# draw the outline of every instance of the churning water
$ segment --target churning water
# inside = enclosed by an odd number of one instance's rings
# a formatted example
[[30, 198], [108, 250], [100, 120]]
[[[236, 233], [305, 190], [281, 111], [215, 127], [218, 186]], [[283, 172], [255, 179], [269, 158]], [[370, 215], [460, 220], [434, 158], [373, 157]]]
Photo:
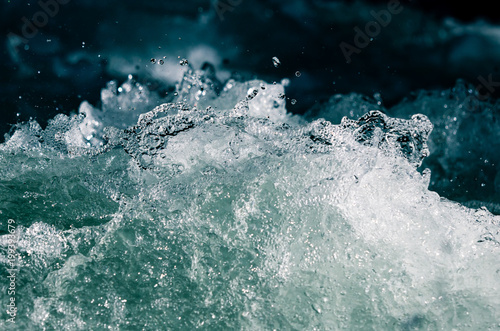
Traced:
[[[34, 121], [20, 125], [0, 148], [0, 205], [2, 226], [6, 227], [8, 218], [14, 221], [15, 233], [0, 236], [2, 279], [9, 277], [8, 245], [13, 242], [20, 256], [16, 266], [16, 325], [9, 324], [3, 310], [0, 329], [117, 330], [194, 330], [326, 330], [349, 329], [378, 330], [492, 330], [500, 328], [499, 219], [484, 208], [471, 209], [429, 190], [430, 171], [416, 171], [429, 152], [428, 141], [433, 126], [427, 116], [415, 114], [402, 119], [392, 118], [372, 107], [334, 124], [324, 119], [310, 120], [287, 113], [283, 86], [256, 80], [244, 82], [229, 81], [217, 94], [207, 72], [189, 70], [177, 88], [176, 97], [167, 104], [131, 78], [119, 87], [113, 81], [102, 91], [102, 109], [83, 103], [77, 116], [57, 115], [44, 130]], [[343, 103], [353, 104], [353, 96], [340, 97], [322, 109], [324, 115], [344, 112]], [[412, 113], [424, 97], [439, 104], [439, 96], [426, 96], [400, 107], [400, 112]], [[2, 282], [0, 300], [4, 308], [9, 303], [8, 282]]]

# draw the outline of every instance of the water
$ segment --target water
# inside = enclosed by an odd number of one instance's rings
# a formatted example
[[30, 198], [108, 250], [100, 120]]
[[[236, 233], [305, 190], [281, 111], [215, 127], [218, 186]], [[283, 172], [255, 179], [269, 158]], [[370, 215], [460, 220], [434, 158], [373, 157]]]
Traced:
[[280, 60], [276, 57], [273, 57], [272, 59], [274, 67], [278, 68], [281, 64]]
[[[496, 329], [500, 327], [499, 219], [484, 208], [471, 209], [429, 190], [431, 172], [418, 170], [435, 144], [428, 145], [433, 125], [427, 116], [414, 112], [419, 102], [400, 105], [401, 118], [391, 118], [372, 105], [336, 122], [288, 114], [282, 85], [257, 80], [240, 82], [232, 80], [219, 88], [208, 72], [188, 71], [168, 104], [130, 77], [121, 87], [113, 81], [102, 91], [102, 108], [83, 103], [78, 116], [57, 115], [44, 130], [34, 121], [19, 126], [0, 148], [0, 202], [2, 279], [8, 277], [8, 243], [12, 239], [19, 258], [15, 273], [16, 324], [8, 323], [6, 310], [1, 311], [0, 329], [88, 330], [112, 329], [149, 330], [168, 329], [177, 330], [321, 330], [354, 329], [377, 330]], [[353, 104], [352, 95], [340, 98], [321, 109], [333, 116], [344, 111], [343, 102]], [[1, 282], [1, 306], [8, 304], [7, 282]], [[14, 220], [15, 235], [10, 238], [6, 233], [8, 219]]]
[[0, 330], [500, 330], [499, 265], [500, 181], [500, 108], [498, 88], [499, 26], [487, 4], [466, 7], [469, 21], [460, 21], [453, 10], [437, 3], [402, 2], [403, 9], [347, 64], [340, 43], [356, 44], [356, 26], [363, 30], [389, 8], [386, 1], [219, 1], [147, 2], [86, 0], [64, 4], [34, 35], [25, 33], [23, 16], [30, 20], [45, 10], [39, 3], [1, 2], [5, 41], [0, 64], [0, 137], [0, 183]]

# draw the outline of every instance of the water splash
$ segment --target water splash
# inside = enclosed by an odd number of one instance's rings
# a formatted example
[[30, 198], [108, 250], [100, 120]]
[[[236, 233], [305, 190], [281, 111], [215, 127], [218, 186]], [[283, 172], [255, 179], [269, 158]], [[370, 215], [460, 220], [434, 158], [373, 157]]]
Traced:
[[[175, 98], [166, 103], [129, 80], [119, 89], [113, 82], [102, 92], [102, 110], [85, 103], [77, 117], [57, 116], [44, 131], [35, 121], [20, 126], [0, 148], [1, 200], [2, 219], [14, 218], [18, 222], [20, 263], [18, 323], [25, 328], [72, 329], [134, 328], [169, 329], [385, 329], [433, 329], [464, 328], [485, 329], [498, 327], [500, 303], [496, 294], [499, 287], [500, 219], [483, 209], [473, 210], [447, 200], [428, 190], [429, 172], [418, 173], [417, 168], [428, 153], [427, 144], [432, 125], [425, 115], [414, 115], [408, 120], [392, 118], [379, 111], [369, 111], [356, 119], [344, 118], [339, 125], [321, 119], [308, 122], [286, 112], [283, 85], [256, 81], [220, 83], [206, 71], [191, 71], [178, 85]], [[3, 235], [0, 242], [4, 253], [7, 241]]]

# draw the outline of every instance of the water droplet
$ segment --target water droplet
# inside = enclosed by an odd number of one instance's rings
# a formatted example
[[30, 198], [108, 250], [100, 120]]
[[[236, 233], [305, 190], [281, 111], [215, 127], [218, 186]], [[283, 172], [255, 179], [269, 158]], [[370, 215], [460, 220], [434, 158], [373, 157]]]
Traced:
[[232, 88], [233, 88], [233, 87], [235, 83], [234, 79], [230, 79], [226, 84], [225, 88], [223, 89], [228, 90]]
[[300, 71], [296, 71], [295, 75], [296, 77], [300, 77], [301, 76], [301, 72]]
[[159, 62], [160, 65], [163, 65], [164, 64], [164, 60], [160, 59]]
[[156, 59], [155, 58], [151, 58], [150, 62], [153, 64], [155, 64], [156, 63]]
[[377, 92], [377, 94], [376, 92], [373, 96], [376, 101], [377, 101], [377, 105], [380, 105], [378, 106], [382, 105], [382, 99], [381, 94]]
[[294, 105], [298, 102], [297, 101], [296, 99], [291, 99], [291, 104]]
[[277, 69], [281, 64], [280, 60], [279, 60], [276, 56], [272, 58], [273, 64]]
[[183, 58], [185, 59], [182, 59], [179, 63], [181, 66], [185, 66], [189, 64], [187, 59]]

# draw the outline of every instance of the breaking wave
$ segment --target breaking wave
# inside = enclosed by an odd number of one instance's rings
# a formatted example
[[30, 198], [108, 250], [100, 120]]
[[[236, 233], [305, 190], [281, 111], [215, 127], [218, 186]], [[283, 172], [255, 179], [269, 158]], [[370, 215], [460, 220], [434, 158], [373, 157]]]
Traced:
[[[427, 94], [399, 106], [400, 119], [387, 116], [382, 106], [366, 101], [366, 107], [353, 107], [355, 95], [335, 97], [315, 113], [300, 117], [287, 112], [284, 84], [254, 80], [243, 82], [231, 80], [221, 85], [210, 70], [188, 70], [170, 99], [161, 99], [131, 77], [121, 86], [112, 81], [103, 91], [100, 109], [84, 102], [76, 116], [57, 115], [44, 130], [34, 121], [18, 125], [14, 133], [0, 146], [0, 188], [2, 219], [15, 219], [17, 251], [20, 255], [17, 279], [18, 316], [15, 325], [21, 329], [239, 329], [248, 330], [419, 329], [494, 329], [500, 327], [500, 265], [500, 219], [485, 208], [471, 209], [429, 190], [430, 171], [420, 169], [431, 148], [439, 150], [439, 140], [429, 138], [433, 127], [428, 117], [417, 113], [422, 99], [440, 102], [438, 97]], [[1, 264], [7, 267], [8, 234], [0, 237]], [[335, 114], [350, 114], [343, 108], [348, 103], [356, 112], [335, 122]], [[2, 304], [8, 301], [6, 285], [2, 282]], [[442, 129], [441, 122], [435, 121], [437, 131]], [[2, 330], [10, 326], [2, 319]]]

